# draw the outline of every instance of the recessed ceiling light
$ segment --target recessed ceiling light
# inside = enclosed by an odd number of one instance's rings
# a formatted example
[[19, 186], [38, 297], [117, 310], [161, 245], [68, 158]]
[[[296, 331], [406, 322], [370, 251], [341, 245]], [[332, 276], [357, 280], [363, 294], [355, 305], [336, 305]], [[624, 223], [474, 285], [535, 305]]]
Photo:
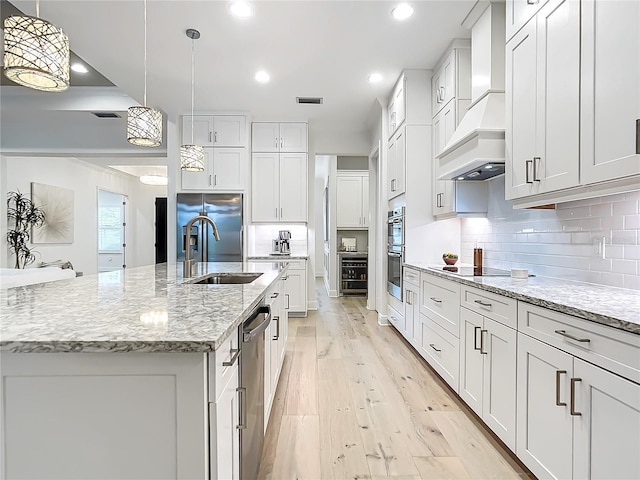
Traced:
[[83, 64], [79, 63], [74, 63], [70, 66], [71, 70], [72, 70], [77, 73], [84, 73], [82, 74], [88, 73], [88, 70]]
[[374, 84], [376, 83], [380, 83], [382, 80], [383, 79], [381, 74], [377, 73], [373, 73], [368, 76], [368, 80], [369, 82]]
[[392, 14], [395, 19], [400, 21], [405, 20], [412, 16], [414, 13], [414, 8], [409, 5], [405, 3], [402, 3], [392, 10]]
[[148, 185], [163, 186], [168, 184], [168, 179], [166, 176], [156, 175], [141, 175], [140, 178], [140, 182]]
[[253, 12], [249, 4], [243, 0], [239, 0], [232, 3], [229, 8], [231, 13], [236, 17], [245, 18], [251, 16]]
[[259, 82], [260, 83], [266, 83], [270, 81], [270, 75], [265, 71], [258, 71], [255, 75], [255, 80]]

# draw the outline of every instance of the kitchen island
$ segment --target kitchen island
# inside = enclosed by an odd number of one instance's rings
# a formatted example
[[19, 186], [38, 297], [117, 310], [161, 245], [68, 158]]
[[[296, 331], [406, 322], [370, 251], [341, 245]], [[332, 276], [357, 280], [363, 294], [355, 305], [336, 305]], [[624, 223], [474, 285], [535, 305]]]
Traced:
[[[182, 264], [149, 266], [49, 283], [0, 290], [0, 353], [2, 381], [0, 385], [2, 444], [0, 455], [0, 478], [130, 479], [155, 478], [225, 478], [237, 470], [237, 450], [227, 457], [221, 456], [237, 429], [237, 364], [233, 354], [238, 345], [237, 328], [286, 272], [283, 263], [198, 263], [192, 279], [182, 278]], [[216, 285], [192, 283], [215, 275], [252, 272], [262, 274], [249, 284]]]

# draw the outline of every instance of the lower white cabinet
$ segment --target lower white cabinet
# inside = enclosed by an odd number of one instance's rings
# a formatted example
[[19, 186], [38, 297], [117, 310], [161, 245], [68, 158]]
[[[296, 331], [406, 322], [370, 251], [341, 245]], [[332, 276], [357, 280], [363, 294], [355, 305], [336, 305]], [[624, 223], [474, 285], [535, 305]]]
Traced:
[[265, 415], [264, 430], [266, 431], [269, 417], [279, 378], [283, 361], [288, 330], [287, 326], [288, 322], [287, 312], [284, 297], [285, 299], [286, 280], [282, 279], [271, 289], [265, 294], [265, 304], [269, 305], [271, 309], [271, 321], [264, 335], [265, 345], [264, 401]]
[[516, 330], [465, 308], [461, 308], [460, 319], [461, 323], [460, 346], [460, 380], [459, 395], [501, 439], [511, 450], [515, 452], [516, 433]]
[[210, 475], [212, 479], [226, 480], [228, 479], [235, 480], [240, 478], [240, 437], [238, 427], [239, 419], [238, 370], [237, 363], [233, 375], [215, 403], [209, 403], [210, 440], [212, 444], [210, 450], [210, 467], [212, 471]]
[[420, 320], [417, 342], [417, 347], [418, 351], [445, 381], [451, 386], [454, 391], [458, 392], [459, 384], [459, 339], [443, 328], [429, 317], [420, 312], [419, 316]]
[[306, 264], [305, 260], [291, 262], [287, 273], [284, 294], [285, 292], [285, 308], [287, 308], [289, 313], [306, 316], [307, 312], [307, 285]]
[[405, 329], [405, 337], [415, 348], [418, 343], [419, 333], [419, 327], [417, 327], [417, 322], [419, 322], [419, 287], [410, 283], [405, 283], [405, 295], [404, 299], [405, 305], [405, 313], [404, 317]]

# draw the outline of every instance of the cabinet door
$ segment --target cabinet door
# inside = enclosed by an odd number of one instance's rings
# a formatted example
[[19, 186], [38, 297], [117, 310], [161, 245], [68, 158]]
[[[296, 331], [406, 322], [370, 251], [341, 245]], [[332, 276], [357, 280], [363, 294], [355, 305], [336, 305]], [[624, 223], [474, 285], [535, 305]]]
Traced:
[[572, 417], [569, 410], [570, 379], [572, 375], [573, 356], [525, 335], [519, 333], [517, 351], [517, 432], [516, 453], [519, 459], [539, 478], [572, 479], [573, 434], [572, 429]]
[[252, 220], [255, 222], [277, 222], [280, 215], [279, 204], [279, 156], [276, 152], [272, 154], [262, 153], [252, 155]]
[[533, 160], [531, 176], [538, 193], [554, 191], [579, 185], [580, 65], [580, 2], [572, 0], [551, 0], [536, 14], [537, 30], [537, 81], [536, 146]]
[[536, 22], [531, 20], [506, 46], [506, 131], [505, 194], [507, 199], [522, 197], [533, 193], [532, 166], [535, 154], [536, 140], [536, 97], [537, 93], [536, 78], [537, 71], [536, 66]]
[[273, 394], [270, 380], [271, 372], [271, 362], [272, 362], [270, 345], [273, 334], [272, 332], [275, 330], [273, 318], [274, 315], [273, 304], [271, 304], [272, 311], [271, 309], [272, 320], [264, 332], [265, 347], [264, 364], [264, 420], [263, 424], [264, 428], [264, 432], [266, 432], [269, 417], [271, 408], [271, 403], [273, 398]]
[[405, 181], [406, 159], [406, 143], [405, 128], [401, 127], [395, 137], [395, 179], [393, 191], [393, 197], [397, 196], [405, 192]]
[[285, 302], [284, 307], [288, 309], [291, 312], [299, 312], [306, 313], [307, 309], [306, 300], [306, 269], [304, 270], [292, 269], [287, 273]]
[[246, 187], [246, 172], [245, 168], [246, 162], [245, 148], [217, 148], [213, 150], [213, 186], [214, 190], [244, 190]]
[[307, 152], [307, 123], [281, 123], [279, 128], [280, 142], [280, 152], [290, 152], [303, 153]]
[[279, 221], [284, 222], [306, 222], [308, 213], [307, 210], [307, 187], [308, 183], [307, 172], [307, 154], [300, 153], [290, 154], [280, 154], [279, 189], [280, 202], [279, 209]]
[[448, 104], [456, 95], [456, 50], [452, 50], [442, 67], [444, 90], [442, 94], [443, 102], [444, 105]]
[[213, 133], [213, 144], [217, 147], [245, 147], [245, 142], [246, 120], [245, 116], [233, 115], [222, 115], [218, 116], [214, 116]]
[[205, 156], [205, 167], [203, 171], [199, 172], [181, 171], [181, 182], [183, 190], [209, 190], [213, 188], [213, 173], [214, 169], [213, 165], [214, 161], [214, 148], [204, 148]]
[[370, 176], [366, 175], [362, 177], [362, 186], [361, 190], [362, 194], [361, 198], [362, 210], [362, 226], [369, 228], [369, 177]]
[[[460, 386], [459, 393], [462, 399], [480, 416], [482, 416], [483, 392], [483, 374], [484, 370], [483, 366], [484, 356], [481, 352], [480, 347], [480, 340], [483, 333], [483, 317], [465, 308], [460, 308]], [[515, 393], [515, 385], [512, 386]], [[515, 364], [514, 359], [511, 363]]]
[[432, 78], [432, 112], [435, 116], [442, 108], [445, 104], [444, 100], [445, 86], [445, 82], [444, 67], [440, 67], [434, 74]]
[[604, 1], [582, 0], [582, 79], [581, 181], [586, 184], [640, 174], [640, 121], [640, 13], [640, 1]]
[[280, 148], [280, 141], [279, 124], [274, 122], [254, 122], [252, 125], [252, 152], [278, 152]]
[[508, 40], [520, 30], [537, 12], [540, 8], [546, 4], [547, 0], [507, 0], [506, 7], [506, 39]]
[[411, 323], [410, 327], [410, 338], [407, 338], [415, 348], [418, 348], [419, 340], [421, 337], [421, 331], [419, 313], [419, 289], [412, 285], [408, 285], [407, 287], [408, 297], [404, 300], [409, 303], [409, 311]]
[[390, 199], [396, 196], [394, 192], [395, 185], [396, 171], [396, 152], [395, 137], [389, 140], [387, 155], [387, 172], [388, 198]]
[[[193, 123], [191, 115], [183, 115], [182, 144], [193, 144], [205, 147], [210, 147], [214, 146], [213, 140], [214, 116], [196, 115], [193, 116]], [[193, 140], [192, 137], [192, 124], [193, 126]]]
[[394, 326], [398, 332], [402, 333], [403, 329], [403, 319], [402, 315], [398, 312], [390, 305], [388, 305], [388, 319], [390, 324]]
[[640, 386], [600, 368], [576, 358], [574, 362], [574, 378], [582, 380], [575, 382], [575, 410], [582, 414], [574, 417], [574, 478], [583, 478], [609, 480], [614, 479], [640, 479], [640, 401]]
[[233, 375], [217, 402], [209, 404], [210, 426], [210, 439], [212, 439], [211, 452], [211, 460], [212, 478], [236, 480], [240, 478], [240, 431], [237, 427], [239, 423], [238, 394], [237, 390], [238, 384], [238, 375]]
[[394, 91], [394, 101], [396, 116], [396, 125], [398, 126], [402, 124], [405, 120], [406, 116], [405, 99], [405, 89], [406, 79], [403, 74], [398, 82]]
[[511, 450], [515, 452], [516, 444], [516, 349], [517, 335], [515, 330], [484, 316], [484, 331], [480, 331], [480, 344], [482, 348], [480, 352], [484, 358], [482, 415], [482, 419]]
[[362, 228], [362, 177], [358, 176], [338, 176], [336, 180], [337, 204], [337, 213], [336, 220], [337, 228]]

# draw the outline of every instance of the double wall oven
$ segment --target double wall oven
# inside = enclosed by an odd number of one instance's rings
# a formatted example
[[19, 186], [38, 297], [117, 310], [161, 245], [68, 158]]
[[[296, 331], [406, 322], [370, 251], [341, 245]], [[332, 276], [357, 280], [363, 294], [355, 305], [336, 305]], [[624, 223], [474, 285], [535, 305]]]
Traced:
[[405, 234], [405, 207], [400, 207], [388, 212], [388, 222], [387, 281], [387, 291], [398, 300], [403, 301], [402, 272], [402, 266], [404, 262]]

